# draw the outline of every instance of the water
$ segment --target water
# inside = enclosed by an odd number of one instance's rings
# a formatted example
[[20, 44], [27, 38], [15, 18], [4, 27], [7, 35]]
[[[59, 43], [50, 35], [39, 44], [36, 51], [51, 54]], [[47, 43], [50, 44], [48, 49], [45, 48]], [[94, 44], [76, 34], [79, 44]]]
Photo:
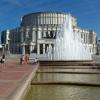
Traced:
[[[38, 82], [49, 81], [63, 81], [67, 82], [65, 81], [78, 82], [85, 82], [96, 83], [100, 83], [100, 74], [81, 74], [75, 73], [77, 74], [67, 73], [68, 72], [100, 72], [100, 70], [92, 69], [46, 69], [42, 68], [44, 69], [41, 68], [36, 75], [36, 78], [35, 76], [34, 81]], [[59, 73], [61, 72], [67, 72], [65, 73]], [[49, 73], [44, 73], [46, 72], [51, 72]], [[56, 72], [57, 72], [58, 70], [58, 73], [53, 73]], [[40, 72], [41, 70], [42, 72], [43, 73]]]
[[[67, 85], [32, 85], [30, 90], [28, 94], [25, 98], [25, 100], [100, 100], [100, 87], [84, 86]], [[51, 69], [47, 68], [49, 69], [40, 68], [33, 81], [34, 82], [40, 82], [55, 81], [53, 82], [61, 81], [65, 81], [82, 82], [83, 82], [100, 83], [100, 74], [72, 74], [64, 73], [66, 74], [60, 73], [40, 73], [40, 71], [46, 71], [44, 72], [49, 71], [55, 72], [56, 71], [60, 71], [64, 72], [63, 71], [67, 72], [71, 71], [76, 72], [100, 72], [100, 70], [92, 69]]]
[[77, 33], [73, 31], [72, 20], [70, 15], [68, 15], [65, 20], [61, 27], [61, 30], [57, 33], [54, 45], [55, 46], [54, 49], [50, 46], [49, 45], [48, 54], [48, 58], [52, 60], [90, 60], [92, 59], [92, 55], [89, 49], [90, 48], [86, 48], [85, 49], [84, 44], [82, 40], [80, 35], [82, 34], [78, 33]]
[[29, 95], [27, 96], [25, 100], [100, 100], [100, 88], [90, 87], [86, 87], [74, 86], [66, 85], [68, 86], [62, 85], [55, 85], [57, 86], [53, 85], [34, 85], [33, 87], [32, 85], [30, 92], [29, 90]]

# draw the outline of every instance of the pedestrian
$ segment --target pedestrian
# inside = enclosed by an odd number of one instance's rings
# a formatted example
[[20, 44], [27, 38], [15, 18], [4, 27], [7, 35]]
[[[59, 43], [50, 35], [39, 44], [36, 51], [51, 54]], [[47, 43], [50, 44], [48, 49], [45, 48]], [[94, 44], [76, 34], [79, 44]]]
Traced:
[[4, 66], [5, 68], [5, 54], [3, 54], [1, 58], [0, 62], [3, 68]]
[[27, 64], [29, 60], [28, 54], [26, 54], [25, 57], [25, 63]]
[[24, 64], [25, 62], [25, 56], [23, 54], [20, 59], [20, 64]]

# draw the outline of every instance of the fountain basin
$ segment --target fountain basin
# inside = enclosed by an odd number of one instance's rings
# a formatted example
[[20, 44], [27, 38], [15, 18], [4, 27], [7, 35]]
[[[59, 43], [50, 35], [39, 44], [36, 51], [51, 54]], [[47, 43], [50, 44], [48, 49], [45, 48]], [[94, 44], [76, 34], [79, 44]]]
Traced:
[[[40, 66], [93, 66], [95, 67], [100, 66], [100, 62], [99, 61], [87, 60], [76, 60], [78, 61], [74, 60], [66, 60], [68, 61], [64, 60], [52, 60], [54, 61], [50, 60], [40, 61], [42, 60], [38, 61], [40, 62]], [[91, 67], [91, 68], [92, 68], [93, 67]]]

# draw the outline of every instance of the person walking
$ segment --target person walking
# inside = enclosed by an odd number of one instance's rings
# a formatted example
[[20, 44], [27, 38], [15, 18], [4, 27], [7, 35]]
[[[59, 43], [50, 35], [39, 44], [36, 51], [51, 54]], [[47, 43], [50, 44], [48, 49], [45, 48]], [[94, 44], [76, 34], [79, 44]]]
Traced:
[[25, 56], [25, 63], [28, 64], [29, 58], [27, 53]]
[[25, 56], [23, 54], [20, 59], [20, 64], [24, 64], [25, 62]]
[[5, 67], [5, 54], [3, 54], [0, 61], [2, 67]]

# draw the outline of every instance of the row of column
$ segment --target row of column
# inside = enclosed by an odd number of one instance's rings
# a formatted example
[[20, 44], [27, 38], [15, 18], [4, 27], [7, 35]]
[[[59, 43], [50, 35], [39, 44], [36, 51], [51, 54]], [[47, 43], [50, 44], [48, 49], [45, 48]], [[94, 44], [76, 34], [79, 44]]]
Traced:
[[90, 36], [89, 38], [89, 34], [85, 33], [81, 33], [82, 35], [82, 37], [80, 38], [82, 38], [84, 43], [87, 44], [89, 44], [90, 41], [89, 40]]
[[[32, 43], [36, 44], [36, 40], [43, 38], [42, 37], [42, 32], [40, 28], [37, 32], [35, 29], [36, 28], [34, 28], [31, 34], [32, 34], [31, 41]], [[26, 34], [27, 36], [30, 31], [29, 29], [23, 30], [22, 28], [21, 36], [22, 50], [22, 54], [25, 54], [25, 45], [28, 43], [25, 43], [26, 41], [25, 42]], [[37, 54], [40, 54], [40, 44], [37, 44]], [[43, 44], [43, 54], [45, 54], [45, 44]], [[30, 44], [30, 52], [31, 52], [33, 48], [32, 47]], [[25, 32], [24, 33], [24, 31], [25, 31]], [[50, 43], [50, 45], [51, 45], [51, 44]]]
[[[47, 53], [46, 52], [46, 48], [47, 50], [46, 44], [43, 44], [43, 54]], [[40, 54], [40, 44], [37, 44], [37, 54]], [[52, 46], [50, 45], [52, 44], [48, 44], [48, 47]]]
[[[22, 46], [22, 53], [24, 56], [26, 52], [25, 49], [25, 43], [23, 43]], [[35, 46], [31, 44], [30, 46], [29, 44], [29, 52], [31, 53], [33, 51], [34, 47]]]
[[[25, 38], [27, 38], [27, 36], [26, 35], [33, 34], [31, 35], [33, 37], [31, 39], [32, 42], [36, 42], [36, 32], [35, 31], [32, 31], [32, 33], [30, 33], [30, 29], [27, 29], [25, 30], [22, 28], [21, 32], [22, 54], [25, 54], [25, 46], [27, 43], [26, 43]], [[31, 45], [31, 44], [29, 45], [30, 47], [29, 47], [30, 54], [34, 47], [33, 47], [33, 45]], [[25, 31], [25, 32], [24, 32]]]
[[[40, 44], [37, 44], [37, 54], [40, 54]], [[43, 54], [47, 53], [45, 51], [45, 44], [43, 44]]]

